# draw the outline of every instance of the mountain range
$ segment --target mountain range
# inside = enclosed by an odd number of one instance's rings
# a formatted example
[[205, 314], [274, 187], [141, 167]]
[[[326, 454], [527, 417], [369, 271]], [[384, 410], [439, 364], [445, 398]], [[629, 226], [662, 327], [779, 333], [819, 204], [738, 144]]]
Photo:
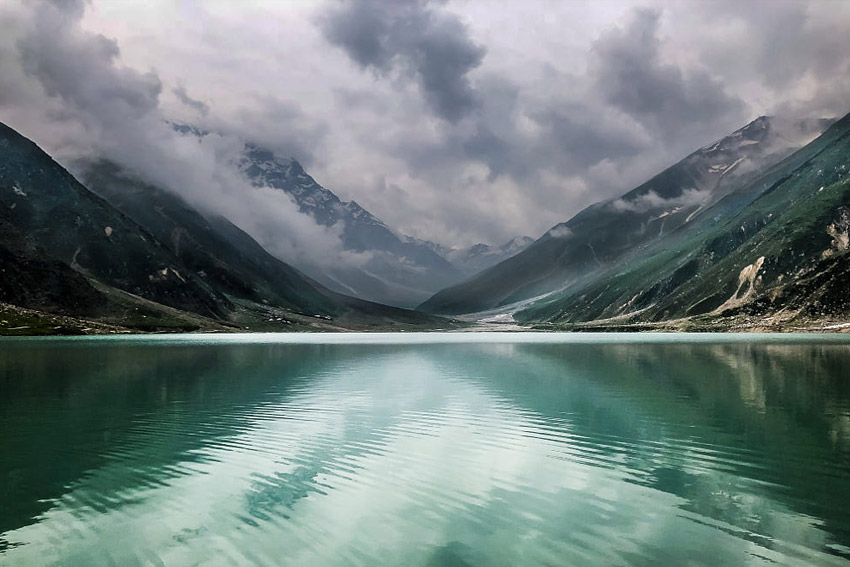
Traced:
[[0, 331], [25, 334], [52, 333], [183, 330], [409, 328], [444, 326], [446, 321], [423, 314], [374, 303], [333, 292], [264, 250], [256, 241], [225, 218], [204, 216], [174, 193], [149, 185], [113, 163], [100, 161], [88, 164], [83, 170], [91, 191], [32, 142], [5, 125], [0, 125], [0, 253], [3, 275], [0, 286]]
[[[737, 131], [694, 152], [624, 195], [591, 206], [537, 238], [517, 237], [500, 246], [447, 247], [399, 233], [354, 201], [344, 201], [311, 177], [297, 161], [248, 142], [233, 165], [251, 185], [283, 191], [317, 225], [335, 228], [344, 249], [367, 258], [357, 266], [329, 266], [319, 258], [298, 259], [295, 266], [270, 252], [228, 218], [195, 208], [170, 187], [152, 184], [146, 175], [102, 159], [75, 162], [73, 175], [25, 137], [0, 123], [0, 333], [11, 334], [197, 330], [213, 331], [254, 330], [415, 329], [453, 328], [467, 323], [446, 318], [510, 320], [545, 329], [658, 329], [701, 330], [818, 328], [849, 329], [850, 301], [845, 291], [850, 273], [850, 182], [850, 115], [841, 119], [794, 122], [763, 116]], [[205, 132], [177, 125], [181, 134], [203, 137]]]
[[567, 329], [720, 329], [743, 328], [786, 329], [793, 325], [807, 328], [813, 321], [840, 322], [848, 315], [847, 235], [850, 218], [847, 169], [850, 164], [850, 115], [834, 123], [821, 136], [796, 151], [788, 141], [829, 125], [830, 121], [794, 125], [791, 137], [767, 117], [762, 117], [734, 133], [695, 152], [622, 197], [595, 205], [554, 227], [524, 251], [461, 284], [438, 293], [419, 308], [430, 312], [457, 314], [500, 309], [522, 323]]
[[[373, 301], [403, 307], [414, 307], [438, 291], [511, 256], [533, 241], [528, 237], [517, 237], [499, 248], [480, 243], [468, 248], [448, 248], [435, 243], [400, 234], [355, 201], [343, 201], [308, 174], [296, 159], [276, 156], [273, 151], [248, 143], [238, 162], [237, 167], [254, 186], [278, 189], [287, 193], [302, 213], [310, 216], [319, 225], [329, 227], [341, 226], [340, 239], [345, 250], [366, 255], [367, 260], [361, 265], [328, 266], [317, 262], [303, 262], [297, 266], [330, 289]], [[204, 134], [193, 127], [183, 130], [195, 135]]]

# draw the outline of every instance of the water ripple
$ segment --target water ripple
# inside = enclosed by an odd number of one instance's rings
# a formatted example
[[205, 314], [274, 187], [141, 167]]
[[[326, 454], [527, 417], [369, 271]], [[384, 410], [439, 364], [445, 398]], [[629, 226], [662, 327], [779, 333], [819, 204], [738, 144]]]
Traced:
[[0, 376], [27, 371], [62, 372], [63, 380], [37, 375], [0, 401], [0, 480], [7, 480], [0, 511], [0, 565], [669, 565], [850, 565], [850, 444], [843, 442], [849, 395], [843, 371], [850, 368], [847, 350], [837, 345], [767, 345], [764, 349], [714, 344], [573, 344], [345, 345], [197, 344], [179, 339], [129, 349], [123, 341], [101, 343], [108, 370], [94, 364], [83, 342], [49, 343], [51, 366], [23, 366], [35, 353], [0, 349]]

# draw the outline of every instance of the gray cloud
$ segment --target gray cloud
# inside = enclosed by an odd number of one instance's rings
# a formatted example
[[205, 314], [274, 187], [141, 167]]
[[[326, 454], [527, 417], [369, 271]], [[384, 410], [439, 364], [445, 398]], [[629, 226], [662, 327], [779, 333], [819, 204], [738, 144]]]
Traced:
[[178, 85], [172, 89], [172, 93], [177, 97], [179, 101], [188, 107], [193, 109], [205, 117], [209, 113], [210, 109], [208, 104], [200, 100], [190, 97], [183, 83], [178, 83]]
[[96, 116], [106, 120], [114, 120], [128, 115], [140, 117], [157, 108], [162, 85], [157, 75], [152, 72], [142, 74], [130, 68], [114, 65], [119, 53], [117, 42], [101, 35], [85, 33], [67, 22], [75, 22], [81, 15], [79, 2], [64, 1], [55, 3], [41, 3], [36, 6], [36, 15], [31, 32], [20, 40], [18, 45], [24, 70], [38, 79], [49, 96], [61, 98], [67, 105], [88, 119]]
[[330, 127], [324, 121], [312, 119], [305, 114], [299, 105], [270, 95], [260, 95], [253, 98], [250, 105], [240, 109], [237, 113], [236, 120], [229, 123], [218, 124], [216, 128], [234, 133], [256, 144], [272, 149], [280, 156], [295, 158], [305, 167], [313, 165], [328, 133]]
[[686, 70], [676, 65], [663, 62], [661, 58], [661, 42], [658, 35], [660, 12], [655, 10], [639, 9], [633, 12], [628, 26], [611, 28], [594, 42], [591, 68], [596, 89], [608, 103], [632, 117], [668, 142], [680, 142], [683, 127], [688, 131], [695, 129], [705, 131], [705, 125], [721, 123], [733, 126], [742, 123], [746, 114], [746, 106], [742, 100], [727, 93], [723, 84], [701, 69]]
[[[92, 0], [94, 11], [82, 0], [0, 3], [0, 64], [0, 117], [56, 154], [105, 152], [113, 159], [175, 179], [187, 195], [223, 210], [238, 209], [242, 188], [226, 189], [232, 180], [224, 164], [242, 140], [250, 140], [303, 163], [317, 180], [346, 199], [355, 199], [399, 231], [455, 246], [477, 242], [501, 243], [518, 234], [538, 235], [595, 201], [612, 200], [699, 147], [734, 130], [760, 114], [777, 114], [786, 119], [842, 115], [850, 103], [850, 3], [807, 0], [765, 0], [688, 3], [645, 0], [646, 9], [635, 10], [632, 2], [564, 3], [530, 0], [490, 3], [483, 0], [319, 0], [315, 3], [181, 3], [153, 0], [140, 4]], [[299, 225], [282, 204], [252, 203], [239, 221], [267, 235]], [[179, 141], [161, 127], [164, 119], [193, 123], [221, 135], [198, 146]], [[309, 237], [309, 226], [280, 237], [281, 243]], [[250, 208], [280, 209], [280, 229], [266, 212]], [[206, 116], [192, 101], [212, 106]]]
[[[266, 187], [254, 188], [239, 173], [235, 163], [247, 140], [234, 134], [210, 133], [201, 140], [177, 133], [164, 118], [159, 105], [162, 82], [154, 71], [142, 73], [120, 64], [120, 52], [116, 41], [85, 31], [80, 24], [82, 13], [77, 2], [42, 2], [31, 5], [19, 21], [27, 23], [16, 43], [22, 75], [34, 79], [48, 99], [61, 103], [60, 122], [84, 133], [87, 142], [72, 149], [75, 153], [65, 156], [68, 160], [84, 157], [105, 158], [116, 162], [149, 182], [174, 191], [204, 212], [225, 216], [253, 236], [271, 252], [285, 260], [303, 266], [362, 262], [362, 258], [344, 252], [337, 230], [319, 226], [309, 217], [300, 213], [286, 193]], [[292, 119], [292, 111], [265, 101], [265, 119]], [[55, 128], [57, 115], [44, 117], [40, 130], [44, 132]], [[39, 100], [39, 91], [33, 90], [33, 100]], [[267, 131], [257, 129], [258, 137]]]
[[850, 5], [840, 1], [826, 2], [790, 0], [753, 0], [749, 2], [723, 0], [711, 5], [695, 5], [694, 17], [701, 19], [707, 28], [735, 29], [740, 30], [737, 34], [731, 32], [720, 38], [694, 39], [707, 66], [719, 69], [732, 81], [759, 81], [769, 101], [769, 113], [819, 116], [841, 114], [848, 110], [848, 94], [850, 90]]
[[[665, 60], [659, 32], [661, 11], [633, 9], [624, 25], [608, 26], [592, 44], [586, 74], [571, 74], [548, 68], [545, 85], [532, 94], [505, 76], [484, 75], [476, 82], [482, 97], [473, 118], [462, 124], [444, 126], [428, 136], [410, 136], [411, 128], [397, 139], [389, 140], [384, 149], [406, 164], [410, 172], [432, 186], [462, 186], [458, 180], [467, 178], [470, 165], [486, 165], [487, 174], [479, 177], [488, 184], [502, 178], [515, 185], [523, 197], [516, 202], [516, 210], [505, 210], [518, 224], [536, 225], [540, 231], [552, 212], [562, 210], [565, 217], [587, 205], [626, 192], [663, 168], [713, 139], [740, 127], [747, 120], [747, 105], [738, 97], [728, 94], [725, 85], [701, 67], [688, 68]], [[445, 223], [477, 228], [482, 239], [497, 242], [509, 236], [501, 225], [470, 220], [469, 215], [486, 201], [499, 198], [492, 188], [466, 186], [467, 195], [454, 195], [440, 213]], [[425, 223], [424, 208], [396, 214], [405, 223]], [[351, 58], [372, 56], [377, 63], [390, 61], [382, 52], [366, 46]]]
[[469, 81], [468, 74], [482, 63], [486, 50], [471, 40], [466, 27], [457, 17], [433, 9], [431, 0], [405, 0], [397, 2], [386, 2], [382, 0], [350, 0], [333, 7], [320, 19], [325, 36], [331, 43], [340, 47], [362, 68], [386, 74], [398, 68], [416, 77], [423, 95], [438, 116], [450, 122], [457, 122], [475, 110], [479, 103], [479, 97]]
[[603, 107], [594, 107], [593, 103], [589, 101], [578, 103], [565, 103], [553, 105], [534, 113], [533, 118], [541, 126], [540, 150], [544, 152], [544, 158], [564, 173], [582, 171], [606, 159], [621, 160], [634, 157], [646, 149], [647, 141], [640, 132], [621, 116]]

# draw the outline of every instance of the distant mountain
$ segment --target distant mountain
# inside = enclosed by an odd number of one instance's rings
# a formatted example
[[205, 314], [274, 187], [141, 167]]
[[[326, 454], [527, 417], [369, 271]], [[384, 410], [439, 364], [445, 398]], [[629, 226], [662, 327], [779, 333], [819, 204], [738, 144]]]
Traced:
[[542, 322], [565, 328], [616, 328], [628, 326], [718, 330], [810, 328], [831, 320], [833, 330], [848, 329], [847, 321], [850, 316], [850, 168], [850, 114], [831, 126], [822, 136], [779, 163], [729, 189], [722, 198], [701, 209], [688, 224], [618, 266], [538, 302], [514, 316], [521, 321]]
[[476, 244], [467, 248], [455, 249], [443, 249], [443, 256], [462, 272], [465, 277], [471, 276], [518, 254], [534, 242], [533, 238], [526, 236], [518, 236], [501, 246], [497, 247], [481, 243]]
[[0, 281], [0, 331], [33, 329], [39, 332], [86, 332], [86, 328], [104, 330], [224, 329], [229, 328], [323, 328], [416, 327], [446, 323], [420, 314], [359, 300], [332, 292], [267, 253], [260, 245], [224, 218], [206, 218], [172, 193], [149, 185], [106, 162], [88, 165], [86, 175], [101, 195], [92, 192], [29, 140], [0, 123]]
[[696, 151], [622, 197], [588, 207], [568, 221], [557, 225], [520, 253], [484, 271], [462, 283], [439, 292], [420, 306], [420, 310], [436, 313], [459, 314], [486, 310], [509, 304], [575, 285], [596, 273], [618, 265], [626, 258], [692, 222], [700, 213], [719, 201], [742, 182], [767, 166], [780, 160], [805, 140], [810, 140], [825, 126], [824, 122], [785, 124], [769, 117], [760, 117], [736, 132]]
[[342, 228], [341, 239], [346, 250], [368, 253], [370, 257], [361, 268], [342, 266], [331, 268], [305, 265], [299, 266], [323, 284], [340, 292], [388, 304], [403, 306], [414, 306], [437, 290], [459, 280], [463, 276], [460, 271], [436, 251], [436, 245], [397, 235], [384, 223], [354, 201], [343, 202], [333, 193], [316, 182], [296, 160], [277, 157], [273, 152], [248, 144], [238, 167], [254, 185], [271, 187], [282, 190], [292, 197], [301, 212], [309, 215], [320, 225], [333, 226], [340, 222]]
[[[521, 236], [498, 248], [481, 243], [470, 249], [457, 249], [402, 234], [391, 228], [355, 201], [343, 201], [308, 174], [297, 160], [277, 155], [272, 151], [252, 143], [247, 143], [235, 165], [254, 186], [275, 188], [286, 192], [297, 205], [300, 212], [309, 216], [320, 226], [339, 227], [344, 250], [365, 254], [366, 261], [361, 266], [343, 265], [329, 266], [324, 262], [301, 258], [297, 260], [299, 268], [324, 285], [339, 292], [382, 303], [404, 307], [414, 307], [437, 291], [462, 280], [519, 252], [529, 239]], [[182, 134], [202, 138], [210, 133], [190, 125], [172, 124], [173, 129]]]

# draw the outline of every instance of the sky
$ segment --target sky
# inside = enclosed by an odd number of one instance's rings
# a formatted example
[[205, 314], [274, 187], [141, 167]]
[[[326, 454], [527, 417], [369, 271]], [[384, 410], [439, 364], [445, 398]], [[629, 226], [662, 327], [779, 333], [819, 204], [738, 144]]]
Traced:
[[[840, 116], [850, 111], [850, 2], [835, 0], [703, 1], [387, 0], [239, 0], [112, 0], [0, 0], [0, 119], [32, 139], [64, 163], [84, 155], [103, 155], [177, 190], [194, 203], [226, 215], [285, 259], [320, 250], [327, 258], [342, 254], [335, 231], [315, 226], [280, 194], [253, 191], [227, 166], [242, 139], [298, 160], [319, 183], [346, 200], [354, 199], [399, 232], [451, 246], [501, 244], [518, 235], [537, 236], [595, 202], [619, 196], [695, 150], [765, 114], [796, 118]], [[165, 120], [194, 124], [217, 133], [200, 147], [178, 139]]]

